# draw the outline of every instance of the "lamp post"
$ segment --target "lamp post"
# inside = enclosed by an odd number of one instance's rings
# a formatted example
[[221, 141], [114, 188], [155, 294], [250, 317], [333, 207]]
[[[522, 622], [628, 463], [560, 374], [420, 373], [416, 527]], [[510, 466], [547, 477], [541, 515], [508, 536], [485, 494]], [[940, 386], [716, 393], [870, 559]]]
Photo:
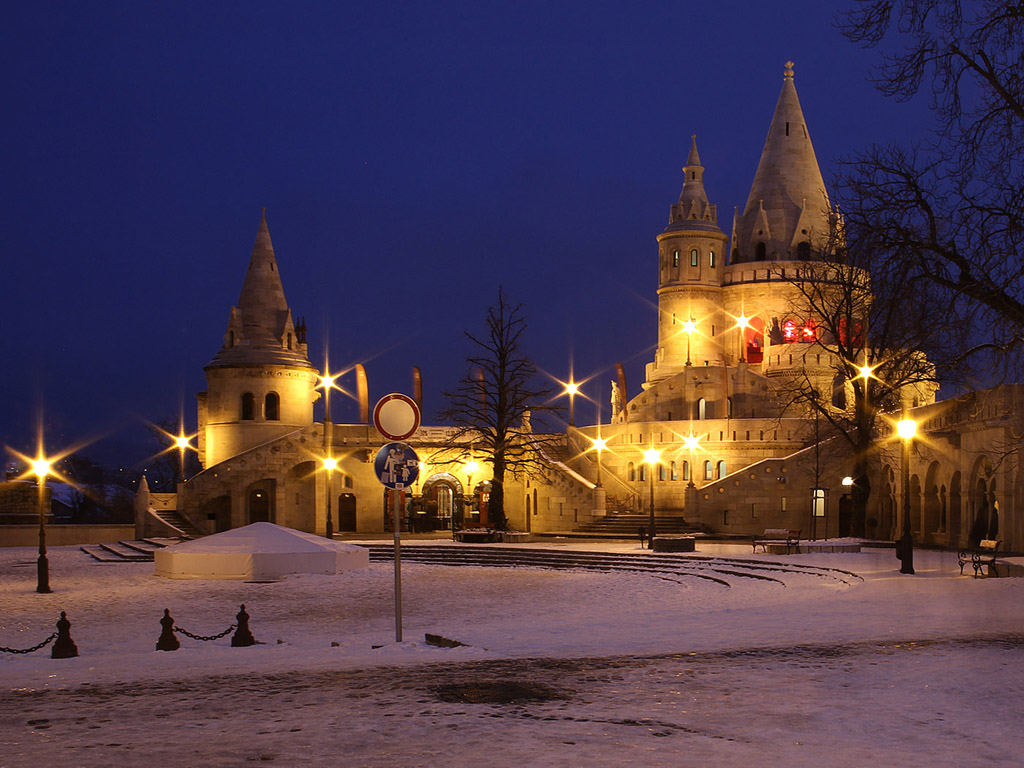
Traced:
[[38, 485], [39, 537], [39, 554], [37, 562], [37, 593], [50, 593], [48, 562], [46, 548], [45, 516], [46, 484], [46, 479], [51, 470], [51, 462], [41, 455], [32, 462], [32, 471], [37, 477]]
[[692, 432], [683, 438], [684, 446], [689, 452], [689, 456], [688, 487], [694, 487], [693, 477], [695, 470], [693, 457], [695, 452], [699, 446], [699, 437], [695, 436]]
[[326, 512], [326, 520], [325, 537], [329, 539], [333, 538], [332, 504], [333, 488], [333, 471], [337, 466], [337, 460], [329, 456], [323, 459], [323, 466], [327, 473]]
[[745, 332], [750, 326], [749, 318], [742, 314], [736, 318], [736, 323], [735, 327], [740, 330], [739, 339], [739, 361], [745, 361]]
[[598, 435], [598, 437], [592, 440], [592, 448], [597, 454], [597, 473], [596, 486], [600, 488], [602, 485], [602, 454], [607, 446], [607, 440]]
[[565, 394], [567, 394], [569, 398], [569, 426], [575, 426], [574, 415], [574, 399], [579, 390], [579, 385], [571, 381], [565, 386]]
[[656, 534], [656, 527], [654, 501], [654, 472], [655, 466], [660, 462], [660, 451], [652, 448], [644, 451], [644, 460], [649, 466], [649, 534], [649, 548], [653, 550], [653, 545]]
[[910, 514], [911, 510], [909, 480], [909, 469], [910, 445], [916, 433], [917, 422], [904, 414], [904, 418], [897, 422], [897, 433], [902, 442], [902, 458], [901, 465], [903, 500], [903, 531], [900, 543], [899, 555], [901, 562], [900, 572], [906, 574], [914, 574], [913, 557], [913, 540], [911, 530]]
[[187, 449], [191, 447], [190, 442], [190, 437], [186, 436], [182, 431], [175, 439], [175, 444], [179, 451], [180, 477], [180, 482], [184, 483], [186, 478], [185, 475], [185, 453]]
[[337, 467], [337, 461], [332, 457], [333, 437], [333, 430], [330, 413], [330, 394], [336, 380], [340, 376], [330, 374], [325, 361], [325, 374], [319, 377], [319, 388], [323, 388], [325, 401], [323, 439], [323, 446], [324, 454], [323, 465], [327, 472], [328, 478], [325, 537], [329, 539], [333, 539], [333, 525], [331, 509], [331, 497], [333, 492], [332, 477], [332, 471]]
[[697, 323], [690, 315], [689, 319], [682, 324], [682, 331], [687, 334], [687, 356], [686, 365], [691, 366], [691, 340], [692, 334], [696, 331]]

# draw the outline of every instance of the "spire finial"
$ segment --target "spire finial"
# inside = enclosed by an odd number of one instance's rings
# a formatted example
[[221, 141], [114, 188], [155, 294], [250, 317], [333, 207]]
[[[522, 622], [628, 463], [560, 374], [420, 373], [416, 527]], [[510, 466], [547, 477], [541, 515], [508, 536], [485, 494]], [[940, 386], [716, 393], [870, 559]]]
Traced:
[[794, 69], [793, 71], [794, 63], [791, 59], [784, 64], [786, 68], [784, 72], [785, 78], [787, 80], [792, 80], [794, 76]]

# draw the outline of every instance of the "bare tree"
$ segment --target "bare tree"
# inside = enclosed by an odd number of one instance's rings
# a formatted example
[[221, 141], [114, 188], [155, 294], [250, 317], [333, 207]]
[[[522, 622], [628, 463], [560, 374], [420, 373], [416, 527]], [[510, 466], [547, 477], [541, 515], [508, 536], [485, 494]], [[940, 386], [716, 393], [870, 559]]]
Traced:
[[511, 306], [503, 289], [499, 289], [497, 302], [488, 309], [485, 320], [485, 332], [480, 337], [467, 332], [466, 336], [474, 346], [474, 353], [467, 358], [467, 372], [453, 391], [444, 393], [449, 404], [438, 414], [442, 421], [456, 427], [447, 444], [447, 451], [455, 460], [468, 456], [471, 451], [478, 452], [492, 468], [491, 491], [488, 512], [491, 523], [500, 530], [507, 527], [504, 500], [504, 485], [506, 472], [514, 477], [536, 475], [546, 467], [537, 449], [554, 437], [534, 434], [530, 422], [530, 413], [557, 410], [549, 404], [554, 390], [538, 380], [537, 369], [522, 349], [522, 338], [527, 326], [521, 305]]
[[947, 360], [951, 337], [939, 319], [944, 309], [927, 285], [915, 285], [907, 264], [861, 248], [847, 249], [839, 232], [831, 239], [832, 245], [813, 262], [802, 262], [799, 269], [788, 268], [783, 274], [797, 294], [793, 311], [807, 319], [801, 333], [814, 339], [815, 348], [822, 351], [821, 367], [808, 365], [779, 387], [789, 411], [798, 410], [824, 422], [814, 440], [837, 435], [846, 445], [853, 464], [851, 534], [865, 536], [866, 511], [871, 491], [869, 467], [880, 443], [890, 438], [892, 429], [884, 420], [885, 414], [897, 413], [901, 408], [929, 401], [938, 387], [937, 368], [931, 357]]
[[[880, 92], [903, 101], [922, 93], [928, 94], [935, 125], [931, 136], [913, 145], [872, 146], [844, 162], [839, 188], [850, 241], [908, 264], [908, 280], [924, 279], [946, 292], [947, 324], [971, 325], [974, 343], [965, 346], [967, 358], [980, 351], [1015, 351], [1024, 339], [1024, 148], [1024, 3], [1001, 0], [858, 0], [838, 18], [838, 27], [849, 40], [872, 48], [888, 36], [903, 44], [895, 53], [884, 57], [873, 78]], [[1003, 362], [1018, 362], [1016, 354], [1000, 356]]]

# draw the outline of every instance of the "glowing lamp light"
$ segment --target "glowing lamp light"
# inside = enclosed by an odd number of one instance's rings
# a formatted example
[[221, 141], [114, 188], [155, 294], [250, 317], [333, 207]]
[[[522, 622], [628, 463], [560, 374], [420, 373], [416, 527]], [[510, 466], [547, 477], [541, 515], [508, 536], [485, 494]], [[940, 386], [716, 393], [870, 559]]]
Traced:
[[606, 449], [608, 441], [605, 438], [598, 437], [591, 440], [593, 444], [592, 449], [599, 453]]
[[736, 327], [742, 329], [746, 329], [750, 327], [750, 318], [746, 316], [742, 315], [735, 318], [736, 322]]
[[684, 333], [690, 334], [695, 333], [697, 326], [697, 322], [691, 318], [692, 319], [687, 320], [682, 323], [682, 329]]
[[912, 440], [916, 434], [917, 424], [915, 420], [909, 418], [905, 418], [898, 421], [896, 425], [898, 436], [904, 440]]
[[644, 451], [644, 461], [649, 464], [653, 465], [658, 463], [660, 460], [661, 452], [655, 449], [649, 449]]
[[858, 377], [866, 380], [872, 377], [874, 368], [866, 364], [857, 369], [859, 370]]
[[575, 395], [578, 393], [579, 389], [578, 385], [573, 382], [569, 382], [565, 387], [565, 393], [569, 395]]
[[684, 448], [685, 448], [691, 452], [699, 448], [699, 437], [692, 434], [683, 437]]
[[842, 486], [847, 487], [851, 487], [854, 483], [854, 479], [850, 476], [844, 476], [841, 481]]
[[319, 377], [320, 386], [326, 389], [328, 389], [334, 386], [334, 382], [341, 376], [337, 375], [326, 374]]
[[337, 460], [333, 458], [324, 458], [323, 461], [323, 466], [325, 470], [331, 471], [335, 470], [338, 464]]
[[476, 461], [471, 461], [465, 464], [464, 469], [467, 475], [472, 475], [478, 469], [478, 465]]
[[186, 436], [182, 435], [175, 438], [175, 443], [176, 447], [183, 450], [190, 447], [190, 438]]
[[38, 478], [43, 479], [51, 472], [52, 462], [44, 458], [39, 458], [31, 462], [33, 472]]

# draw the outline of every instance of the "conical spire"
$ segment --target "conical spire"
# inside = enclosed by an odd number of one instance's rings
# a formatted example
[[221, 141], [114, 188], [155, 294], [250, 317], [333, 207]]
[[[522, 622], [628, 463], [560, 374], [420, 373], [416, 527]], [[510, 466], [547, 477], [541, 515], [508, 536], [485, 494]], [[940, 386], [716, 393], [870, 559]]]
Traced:
[[296, 334], [280, 276], [264, 208], [237, 306], [233, 307], [223, 347], [209, 365], [279, 364], [311, 367], [305, 352], [305, 344]]
[[743, 214], [736, 219], [733, 236], [733, 263], [762, 260], [806, 258], [809, 251], [818, 251], [828, 235], [829, 201], [794, 83], [793, 61], [787, 61], [783, 84], [748, 199]]
[[703, 168], [697, 148], [696, 135], [691, 135], [691, 146], [686, 164], [683, 168], [684, 182], [678, 203], [672, 205], [670, 211], [670, 221], [665, 231], [675, 231], [687, 229], [695, 229], [710, 230], [718, 232], [716, 207], [710, 204], [703, 183]]

